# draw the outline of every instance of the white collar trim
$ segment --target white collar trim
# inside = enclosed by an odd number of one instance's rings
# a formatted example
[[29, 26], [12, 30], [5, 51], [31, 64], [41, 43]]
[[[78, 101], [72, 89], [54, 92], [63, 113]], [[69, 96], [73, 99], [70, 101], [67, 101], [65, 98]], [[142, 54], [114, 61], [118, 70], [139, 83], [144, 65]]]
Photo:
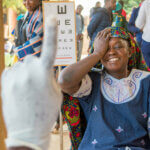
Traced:
[[104, 97], [109, 101], [116, 104], [120, 104], [128, 102], [134, 99], [138, 92], [140, 88], [140, 81], [150, 75], [150, 73], [148, 72], [135, 69], [132, 69], [131, 73], [130, 74], [127, 78], [120, 79], [120, 80], [115, 78], [110, 75], [106, 73], [104, 73], [101, 77], [101, 91]]

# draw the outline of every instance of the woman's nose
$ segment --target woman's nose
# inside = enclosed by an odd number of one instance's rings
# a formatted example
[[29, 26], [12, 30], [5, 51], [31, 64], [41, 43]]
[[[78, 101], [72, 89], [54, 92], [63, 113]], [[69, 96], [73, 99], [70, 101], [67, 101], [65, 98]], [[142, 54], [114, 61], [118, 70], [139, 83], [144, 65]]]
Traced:
[[116, 50], [113, 48], [109, 48], [108, 53], [108, 54], [112, 54], [111, 55], [116, 53]]

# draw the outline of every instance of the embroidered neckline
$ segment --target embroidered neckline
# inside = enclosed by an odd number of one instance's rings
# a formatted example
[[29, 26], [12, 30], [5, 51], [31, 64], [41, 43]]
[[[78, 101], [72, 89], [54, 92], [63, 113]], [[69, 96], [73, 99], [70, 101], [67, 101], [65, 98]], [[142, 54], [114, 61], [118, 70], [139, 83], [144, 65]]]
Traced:
[[128, 102], [134, 99], [138, 92], [140, 88], [140, 81], [149, 75], [150, 75], [150, 73], [148, 72], [135, 69], [134, 70], [133, 68], [128, 77], [120, 79], [117, 79], [113, 77], [107, 73], [105, 72], [101, 77], [101, 91], [104, 97], [109, 101], [116, 104], [120, 104]]

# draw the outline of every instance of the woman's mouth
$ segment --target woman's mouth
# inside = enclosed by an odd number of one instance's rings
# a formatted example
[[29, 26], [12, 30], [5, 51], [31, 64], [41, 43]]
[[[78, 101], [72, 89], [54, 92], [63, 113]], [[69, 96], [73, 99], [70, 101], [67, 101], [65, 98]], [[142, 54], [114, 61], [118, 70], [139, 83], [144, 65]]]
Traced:
[[119, 58], [112, 58], [107, 61], [109, 62], [115, 62], [119, 60]]

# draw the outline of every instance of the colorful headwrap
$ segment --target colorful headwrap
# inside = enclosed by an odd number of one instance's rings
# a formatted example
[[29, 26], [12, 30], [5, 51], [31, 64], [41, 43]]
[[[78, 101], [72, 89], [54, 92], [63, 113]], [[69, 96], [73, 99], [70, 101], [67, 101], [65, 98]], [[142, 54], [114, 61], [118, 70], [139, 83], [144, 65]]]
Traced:
[[[131, 70], [132, 68], [148, 71], [150, 71], [150, 70], [146, 64], [146, 63], [143, 57], [142, 53], [140, 49], [137, 45], [132, 35], [127, 30], [122, 27], [110, 27], [111, 29], [111, 36], [114, 37], [118, 37], [126, 40], [130, 42], [131, 48], [131, 57], [129, 59], [128, 65], [128, 69]], [[102, 69], [102, 64], [99, 62], [95, 67], [95, 68]], [[94, 48], [92, 46], [90, 53], [93, 53]]]
[[122, 9], [122, 5], [118, 2], [116, 2], [116, 9], [112, 11], [114, 13]]
[[113, 13], [113, 19], [112, 26], [115, 27], [122, 27], [126, 29], [127, 29], [127, 22], [125, 17], [121, 14], [117, 13]]

